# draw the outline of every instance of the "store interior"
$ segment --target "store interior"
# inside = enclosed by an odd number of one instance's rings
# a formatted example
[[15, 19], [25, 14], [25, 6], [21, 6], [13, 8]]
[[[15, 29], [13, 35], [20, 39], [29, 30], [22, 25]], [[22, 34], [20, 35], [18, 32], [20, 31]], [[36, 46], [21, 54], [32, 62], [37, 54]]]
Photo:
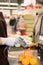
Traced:
[[[14, 46], [8, 45], [7, 49], [8, 47], [8, 57], [9, 65], [43, 65], [43, 0], [0, 0], [0, 12], [2, 12], [5, 20], [6, 22], [7, 30], [7, 34], [8, 38], [12, 37], [10, 38], [15, 38], [15, 41]], [[5, 49], [6, 51], [6, 48]]]

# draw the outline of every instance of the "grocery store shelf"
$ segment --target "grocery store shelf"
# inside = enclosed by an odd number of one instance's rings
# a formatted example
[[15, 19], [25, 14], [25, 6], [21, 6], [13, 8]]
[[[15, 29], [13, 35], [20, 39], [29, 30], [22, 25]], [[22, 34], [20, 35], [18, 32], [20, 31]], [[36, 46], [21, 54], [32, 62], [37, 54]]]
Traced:
[[17, 7], [0, 7], [0, 9], [13, 9], [17, 10], [19, 8]]
[[0, 5], [14, 5], [18, 6], [18, 4], [16, 3], [12, 3], [0, 2]]

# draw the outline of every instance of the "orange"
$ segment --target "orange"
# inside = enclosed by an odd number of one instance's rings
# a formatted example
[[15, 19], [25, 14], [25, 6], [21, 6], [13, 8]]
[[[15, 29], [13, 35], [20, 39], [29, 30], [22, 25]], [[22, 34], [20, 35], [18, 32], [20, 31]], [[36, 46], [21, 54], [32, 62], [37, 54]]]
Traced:
[[23, 59], [22, 60], [22, 64], [24, 65], [28, 65], [29, 63], [29, 59], [25, 58]]
[[22, 53], [18, 55], [18, 61], [21, 62], [24, 57], [24, 54]]
[[28, 56], [26, 57], [32, 58], [34, 56], [32, 54], [28, 54]]
[[35, 58], [31, 58], [30, 61], [30, 65], [37, 65], [37, 59]]

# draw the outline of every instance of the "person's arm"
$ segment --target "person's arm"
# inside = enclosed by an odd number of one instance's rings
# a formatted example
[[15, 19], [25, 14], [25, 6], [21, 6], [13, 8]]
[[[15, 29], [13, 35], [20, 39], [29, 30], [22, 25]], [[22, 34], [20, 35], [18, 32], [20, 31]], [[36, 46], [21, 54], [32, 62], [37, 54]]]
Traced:
[[29, 42], [22, 37], [23, 36], [18, 35], [18, 37], [16, 34], [16, 36], [12, 38], [13, 37], [5, 38], [1, 37], [3, 38], [0, 37], [0, 45], [6, 45], [11, 46], [15, 46], [15, 44], [21, 43], [19, 44], [23, 46], [24, 45], [31, 44], [31, 42]]
[[0, 45], [3, 45], [14, 46], [15, 42], [15, 38], [0, 38]]

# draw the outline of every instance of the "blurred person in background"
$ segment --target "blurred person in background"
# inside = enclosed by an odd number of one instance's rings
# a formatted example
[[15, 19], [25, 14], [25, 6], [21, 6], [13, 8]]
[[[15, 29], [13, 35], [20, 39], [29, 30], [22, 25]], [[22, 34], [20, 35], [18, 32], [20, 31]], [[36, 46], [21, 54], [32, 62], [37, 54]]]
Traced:
[[[0, 65], [9, 65], [8, 58], [8, 49], [7, 45], [0, 45]], [[7, 28], [6, 21], [5, 20], [2, 12], [0, 12], [0, 37], [7, 37]]]
[[25, 35], [26, 35], [26, 31], [27, 27], [25, 21], [24, 22], [24, 17], [21, 15], [20, 15], [17, 20], [17, 31], [19, 31], [22, 36]]
[[12, 33], [16, 34], [16, 30], [17, 32], [16, 27], [17, 22], [16, 21], [16, 17], [12, 15], [11, 20], [10, 18], [9, 24], [11, 26], [12, 30], [11, 34]]

